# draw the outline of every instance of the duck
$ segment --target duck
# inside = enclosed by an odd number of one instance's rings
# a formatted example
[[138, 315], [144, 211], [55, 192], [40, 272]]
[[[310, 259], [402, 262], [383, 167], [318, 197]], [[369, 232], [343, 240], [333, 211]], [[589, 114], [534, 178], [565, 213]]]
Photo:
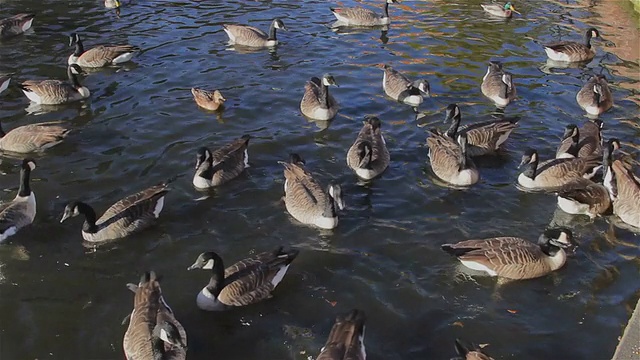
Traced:
[[33, 13], [21, 13], [4, 19], [0, 20], [0, 39], [4, 39], [8, 38], [22, 34], [26, 31], [31, 28], [34, 19], [36, 15]]
[[507, 2], [504, 6], [497, 4], [480, 4], [484, 11], [492, 15], [505, 18], [511, 18], [514, 13], [520, 14], [514, 7], [511, 2]]
[[385, 0], [382, 17], [374, 11], [360, 7], [344, 8], [330, 8], [330, 10], [342, 26], [361, 26], [365, 27], [390, 25], [390, 19], [388, 11], [389, 4], [399, 3], [399, 0]]
[[411, 106], [417, 111], [417, 107], [423, 102], [423, 96], [430, 96], [430, 85], [428, 81], [423, 79], [416, 80], [412, 82], [405, 76], [401, 73], [393, 69], [390, 65], [384, 64], [383, 67], [383, 77], [382, 86], [385, 94], [395, 100]]
[[590, 115], [597, 116], [609, 110], [613, 105], [613, 99], [605, 76], [601, 75], [591, 76], [589, 81], [580, 89], [576, 96], [576, 100], [581, 108]]
[[271, 23], [268, 35], [260, 29], [247, 25], [243, 25], [223, 24], [223, 29], [229, 38], [229, 43], [237, 45], [251, 47], [272, 47], [277, 45], [278, 41], [276, 35], [276, 29], [284, 30], [288, 30], [281, 19], [275, 18]]
[[331, 74], [324, 74], [321, 80], [316, 77], [313, 77], [306, 83], [304, 93], [300, 105], [300, 109], [303, 115], [310, 119], [314, 120], [325, 121], [333, 119], [337, 114], [339, 107], [334, 97], [329, 92], [329, 86], [334, 86], [339, 87], [334, 78]]
[[429, 157], [432, 170], [437, 177], [448, 184], [465, 187], [470, 186], [478, 182], [479, 178], [479, 173], [474, 163], [468, 156], [467, 150], [468, 142], [467, 134], [463, 133], [458, 135], [455, 140], [436, 130], [431, 129], [430, 135], [427, 139], [427, 143], [429, 150]]
[[366, 315], [363, 310], [354, 309], [346, 314], [337, 316], [324, 347], [322, 348], [320, 353], [316, 360], [366, 360], [366, 352], [364, 343]]
[[570, 158], [550, 159], [539, 164], [538, 154], [536, 150], [531, 148], [526, 150], [522, 158], [519, 168], [525, 167], [524, 171], [518, 176], [518, 182], [521, 187], [528, 190], [536, 190], [540, 191], [555, 190], [575, 180], [583, 177], [589, 179], [594, 176], [597, 171], [601, 166], [599, 156], [593, 155], [583, 158]]
[[11, 78], [13, 74], [0, 74], [0, 93], [4, 92], [8, 87], [10, 83]]
[[191, 92], [197, 105], [203, 108], [211, 111], [215, 111], [221, 108], [226, 100], [223, 96], [219, 90], [211, 91], [199, 88], [191, 88]]
[[68, 135], [71, 130], [59, 125], [63, 122], [57, 121], [26, 125], [15, 128], [7, 133], [5, 133], [0, 122], [0, 150], [17, 153], [24, 153], [39, 152], [45, 150], [58, 144]]
[[70, 218], [80, 215], [84, 215], [85, 219], [82, 230], [83, 243], [84, 247], [96, 247], [111, 241], [127, 237], [143, 230], [153, 225], [163, 209], [165, 196], [171, 190], [168, 186], [175, 178], [153, 186], [128, 196], [120, 200], [108, 208], [101, 217], [96, 220], [95, 210], [88, 204], [78, 201], [69, 202], [65, 207], [60, 223]]
[[605, 186], [607, 185], [612, 195], [613, 205], [613, 213], [625, 223], [635, 228], [640, 229], [640, 200], [640, 179], [634, 175], [632, 171], [628, 168], [619, 160], [614, 160], [612, 164], [612, 175], [615, 180], [615, 185], [611, 179], [609, 182], [605, 173]]
[[252, 304], [271, 298], [274, 290], [283, 279], [291, 264], [299, 254], [299, 250], [291, 249], [286, 251], [281, 246], [272, 251], [260, 253], [254, 256], [240, 260], [225, 269], [222, 258], [216, 253], [212, 251], [201, 253], [196, 260], [187, 270], [201, 269], [212, 270], [212, 275], [208, 284], [198, 293], [196, 301], [198, 308], [207, 311], [223, 311]]
[[138, 285], [128, 286], [134, 293], [134, 306], [129, 318], [129, 324], [123, 339], [123, 349], [127, 360], [140, 359], [175, 360], [186, 360], [187, 344], [187, 334], [180, 322], [176, 319], [171, 308], [166, 304], [159, 281], [159, 277], [154, 271], [144, 273]]
[[82, 41], [78, 33], [73, 33], [69, 36], [70, 40], [69, 46], [75, 46], [75, 51], [68, 57], [68, 65], [76, 64], [82, 67], [89, 68], [98, 68], [112, 65], [116, 65], [130, 61], [136, 52], [140, 50], [138, 47], [127, 45], [100, 45], [85, 51]]
[[299, 154], [292, 153], [288, 162], [278, 162], [284, 166], [284, 172], [285, 182], [284, 186], [285, 198], [285, 206], [290, 215], [301, 223], [315, 226], [322, 229], [332, 229], [338, 226], [338, 210], [343, 210], [345, 206], [342, 196], [342, 189], [340, 185], [332, 182], [328, 185], [326, 192], [317, 180], [313, 178], [312, 174], [305, 170], [305, 162]]
[[544, 45], [544, 49], [549, 59], [554, 61], [565, 62], [587, 62], [592, 60], [595, 56], [595, 52], [591, 45], [591, 39], [596, 38], [601, 39], [599, 31], [594, 28], [590, 28], [586, 31], [584, 43], [571, 42], [565, 41]]
[[445, 123], [451, 120], [451, 125], [444, 134], [452, 139], [458, 134], [466, 134], [468, 141], [467, 152], [469, 156], [474, 157], [495, 154], [507, 140], [514, 129], [518, 127], [519, 118], [503, 118], [470, 124], [460, 127], [461, 117], [461, 111], [457, 104], [450, 104], [445, 111]]
[[451, 359], [452, 360], [492, 360], [494, 359], [484, 352], [481, 348], [474, 345], [466, 342], [459, 338], [455, 340], [455, 345], [456, 351], [459, 356], [460, 357]]
[[380, 119], [374, 116], [365, 116], [364, 124], [352, 146], [349, 149], [347, 153], [347, 165], [355, 172], [357, 176], [365, 180], [370, 180], [380, 175], [388, 167], [390, 160], [389, 152], [387, 148], [386, 143], [381, 131], [381, 123]]
[[516, 97], [516, 89], [512, 79], [512, 74], [503, 70], [502, 63], [495, 61], [491, 61], [488, 66], [487, 72], [483, 78], [481, 85], [481, 90], [482, 94], [494, 102], [497, 107], [504, 108]]
[[196, 171], [193, 180], [193, 185], [199, 189], [206, 189], [224, 184], [240, 175], [245, 169], [249, 167], [248, 158], [248, 146], [251, 135], [243, 135], [243, 136], [216, 150], [212, 153], [208, 148], [202, 147], [197, 151]]
[[441, 249], [454, 256], [466, 267], [470, 269], [483, 272], [490, 276], [516, 280], [532, 279], [544, 276], [563, 267], [566, 261], [568, 249], [574, 248], [573, 236], [571, 230], [564, 228], [553, 228], [545, 230], [540, 236], [537, 244], [518, 237], [498, 237], [475, 240], [467, 240], [453, 244], [443, 244]]
[[78, 79], [78, 75], [85, 73], [80, 66], [76, 64], [68, 65], [67, 73], [69, 82], [57, 80], [27, 80], [19, 86], [27, 98], [32, 102], [43, 105], [55, 105], [68, 103], [82, 100], [90, 97], [90, 92], [88, 88], [81, 85]]
[[8, 238], [16, 234], [21, 229], [28, 225], [32, 224], [35, 218], [36, 212], [36, 200], [35, 195], [32, 191], [30, 185], [30, 174], [36, 167], [35, 159], [25, 158], [22, 162], [20, 173], [20, 184], [16, 197], [11, 201], [0, 204], [0, 243], [4, 242]]
[[118, 0], [104, 0], [104, 4], [105, 8], [113, 9], [117, 9], [121, 7], [121, 2]]

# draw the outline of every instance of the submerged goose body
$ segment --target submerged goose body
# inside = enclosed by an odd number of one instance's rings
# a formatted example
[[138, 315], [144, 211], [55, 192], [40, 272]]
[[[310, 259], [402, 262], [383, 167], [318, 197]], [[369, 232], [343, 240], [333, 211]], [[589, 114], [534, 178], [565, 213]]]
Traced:
[[460, 339], [456, 339], [455, 342], [456, 351], [460, 357], [451, 359], [452, 360], [495, 360], [485, 353], [480, 347], [467, 343]]
[[35, 19], [35, 14], [31, 13], [22, 13], [6, 18], [0, 20], [0, 39], [8, 38], [19, 35], [31, 28], [34, 17]]
[[379, 175], [388, 167], [390, 160], [390, 155], [380, 128], [381, 124], [380, 120], [376, 117], [366, 117], [362, 128], [353, 144], [349, 149], [347, 155], [347, 164], [359, 177], [365, 180], [369, 180]]
[[0, 74], [0, 93], [4, 92], [8, 87], [9, 86], [12, 74]]
[[533, 149], [528, 149], [523, 156], [520, 167], [526, 166], [524, 170], [518, 177], [518, 181], [519, 185], [528, 190], [554, 190], [570, 183], [575, 180], [582, 178], [591, 178], [600, 166], [600, 161], [599, 156], [594, 155], [584, 158], [568, 158], [552, 159], [539, 163], [537, 151]]
[[276, 18], [272, 21], [268, 34], [261, 30], [252, 26], [246, 25], [223, 24], [223, 29], [229, 38], [229, 42], [232, 44], [250, 47], [271, 47], [278, 44], [276, 29], [287, 30], [284, 24], [281, 20]]
[[30, 184], [30, 174], [36, 167], [35, 161], [31, 159], [23, 159], [20, 174], [20, 184], [18, 193], [12, 201], [0, 204], [0, 243], [4, 242], [7, 238], [14, 235], [22, 228], [33, 223], [36, 213], [36, 201], [35, 194], [31, 191]]
[[312, 77], [305, 85], [304, 94], [300, 104], [300, 109], [303, 115], [310, 119], [315, 120], [325, 121], [333, 119], [336, 115], [338, 111], [338, 106], [337, 102], [329, 92], [329, 86], [338, 86], [331, 74], [325, 74], [321, 80], [316, 77]]
[[592, 60], [595, 56], [595, 52], [591, 44], [591, 40], [593, 37], [600, 38], [598, 30], [594, 28], [591, 28], [586, 31], [584, 43], [570, 42], [560, 42], [544, 45], [544, 49], [549, 59], [562, 62], [584, 62]]
[[354, 309], [348, 313], [337, 317], [325, 344], [316, 360], [366, 360], [366, 352], [364, 343], [366, 315], [362, 310]]
[[273, 251], [261, 253], [239, 261], [225, 269], [222, 258], [214, 252], [206, 252], [199, 255], [194, 264], [190, 266], [187, 270], [200, 269], [207, 269], [212, 270], [212, 275], [208, 284], [199, 293], [196, 300], [198, 308], [208, 311], [222, 311], [252, 304], [271, 298], [271, 294], [283, 279], [291, 263], [297, 256], [300, 251], [294, 250], [285, 251], [281, 246]]
[[[640, 229], [640, 179], [634, 175], [632, 171], [626, 167], [619, 159], [612, 162], [612, 174], [615, 178], [615, 188], [611, 189], [613, 204], [613, 213], [619, 217], [623, 222], [636, 228]], [[604, 184], [607, 184], [606, 179]]]
[[581, 108], [590, 115], [597, 116], [609, 110], [613, 105], [613, 98], [606, 79], [603, 75], [596, 75], [591, 78], [579, 91], [576, 96], [576, 100]]
[[512, 74], [504, 71], [501, 63], [492, 61], [488, 66], [487, 72], [483, 78], [481, 86], [481, 90], [484, 96], [485, 96], [494, 102], [497, 107], [506, 107], [516, 96], [516, 89], [512, 79]]
[[68, 134], [70, 130], [64, 127], [60, 126], [61, 122], [55, 122], [48, 122], [17, 127], [6, 133], [5, 133], [0, 123], [0, 150], [18, 153], [27, 153], [45, 150], [60, 143]]
[[511, 18], [514, 12], [519, 13], [515, 9], [511, 2], [507, 2], [504, 6], [497, 4], [480, 4], [484, 11], [492, 15], [499, 17], [507, 18]]
[[425, 80], [416, 80], [412, 82], [401, 73], [395, 70], [390, 66], [385, 64], [383, 67], [383, 79], [382, 84], [385, 94], [395, 100], [406, 104], [415, 107], [419, 106], [423, 101], [423, 95], [430, 96], [430, 84]]
[[212, 153], [209, 149], [203, 147], [199, 149], [197, 154], [196, 171], [193, 180], [193, 184], [196, 188], [205, 189], [221, 185], [235, 178], [243, 172], [245, 168], [249, 168], [248, 157], [248, 145], [251, 137], [249, 135], [245, 135], [216, 150]]
[[226, 100], [223, 96], [219, 90], [210, 91], [208, 90], [197, 88], [192, 88], [191, 91], [195, 101], [197, 105], [203, 108], [208, 110], [215, 111], [222, 107]]
[[346, 26], [382, 26], [390, 24], [390, 19], [388, 11], [389, 4], [397, 3], [397, 0], [386, 0], [383, 9], [383, 14], [381, 16], [372, 10], [360, 7], [344, 8], [329, 8], [340, 24]]
[[74, 33], [70, 35], [70, 42], [69, 46], [75, 46], [75, 51], [68, 57], [68, 65], [76, 64], [82, 67], [91, 68], [98, 68], [112, 65], [116, 65], [130, 61], [133, 56], [140, 49], [130, 45], [100, 45], [85, 51], [83, 43], [78, 34]]
[[80, 67], [76, 64], [68, 65], [67, 73], [69, 81], [51, 80], [30, 80], [23, 82], [20, 86], [24, 94], [33, 103], [45, 105], [55, 105], [68, 103], [85, 99], [90, 96], [90, 91], [85, 87], [81, 85], [77, 76], [84, 73]]
[[430, 135], [427, 139], [427, 143], [429, 150], [429, 157], [432, 170], [437, 177], [449, 184], [457, 186], [469, 186], [478, 182], [479, 178], [479, 173], [472, 160], [468, 157], [467, 150], [468, 140], [466, 134], [461, 134], [457, 136], [457, 142], [453, 139], [435, 130], [431, 130]]

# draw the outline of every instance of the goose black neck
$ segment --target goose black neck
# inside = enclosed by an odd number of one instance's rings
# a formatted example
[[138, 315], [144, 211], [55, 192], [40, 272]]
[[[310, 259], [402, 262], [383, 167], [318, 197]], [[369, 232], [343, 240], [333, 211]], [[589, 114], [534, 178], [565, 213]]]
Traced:
[[212, 270], [212, 275], [209, 282], [207, 286], [208, 290], [217, 298], [220, 293], [225, 286], [224, 281], [224, 264], [222, 259], [217, 253], [212, 253], [212, 259], [214, 263]]
[[600, 105], [602, 98], [600, 93], [595, 91], [594, 92], [594, 99], [596, 104]]
[[388, 18], [389, 16], [388, 10], [389, 4], [388, 2], [385, 2], [385, 4], [383, 8], [383, 13], [384, 17]]
[[452, 118], [452, 123], [448, 130], [446, 131], [445, 135], [453, 139], [454, 139], [458, 131], [459, 125], [461, 120], [461, 116], [458, 114]]
[[[212, 162], [212, 158], [211, 158], [206, 161], [200, 165], [197, 171], [197, 175], [206, 179], [212, 179], [215, 173], [216, 169], [217, 168], [213, 166]], [[219, 164], [224, 165], [224, 161]]]
[[510, 86], [510, 84], [503, 82], [503, 98], [507, 99], [508, 97]]
[[1, 123], [0, 124], [0, 138], [4, 137], [6, 134], [3, 129]]
[[75, 44], [75, 49], [73, 55], [78, 57], [82, 55], [84, 53], [84, 49], [83, 44], [81, 40], [77, 40]]
[[277, 40], [276, 35], [276, 26], [275, 28], [276, 21], [272, 22], [270, 26], [268, 40]]
[[68, 76], [69, 80], [74, 87], [76, 89], [81, 87], [81, 85], [78, 79], [77, 74], [73, 73], [73, 72], [71, 67], [68, 67]]
[[26, 197], [30, 195], [31, 195], [30, 182], [30, 175], [31, 169], [28, 165], [27, 167], [22, 168], [20, 174], [20, 185], [19, 189], [18, 194], [21, 197]]
[[80, 202], [76, 204], [79, 213], [85, 216], [85, 222], [83, 225], [83, 231], [90, 233], [95, 233], [98, 229], [96, 225], [96, 214], [94, 210], [90, 205]]
[[321, 89], [319, 96], [320, 103], [325, 105], [328, 110], [329, 106], [329, 88], [324, 82], [324, 80], [322, 80], [322, 84]]
[[524, 175], [532, 179], [535, 179], [537, 172], [538, 160], [536, 155], [536, 159], [528, 164], [527, 164], [525, 169], [523, 172]]
[[591, 40], [592, 36], [591, 31], [588, 31], [585, 35], [585, 46], [590, 49], [591, 47]]
[[372, 168], [372, 149], [371, 144], [367, 141], [368, 142], [363, 142], [359, 144], [359, 149], [358, 153], [360, 160], [360, 162], [359, 167], [371, 170]]
[[165, 346], [164, 342], [157, 334], [153, 334], [151, 342], [152, 342], [152, 348], [154, 349], [153, 354], [154, 352], [154, 360], [159, 359], [157, 360], [162, 359], [164, 354], [165, 354]]

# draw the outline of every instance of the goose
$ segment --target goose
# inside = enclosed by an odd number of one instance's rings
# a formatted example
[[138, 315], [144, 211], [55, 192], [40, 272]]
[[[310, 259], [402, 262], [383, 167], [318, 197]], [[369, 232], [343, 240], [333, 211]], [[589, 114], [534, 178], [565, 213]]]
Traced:
[[361, 7], [343, 8], [330, 8], [330, 10], [337, 19], [339, 23], [345, 26], [382, 26], [390, 24], [390, 19], [388, 11], [389, 4], [398, 3], [398, 0], [386, 0], [383, 9], [383, 15], [379, 16], [375, 11]]
[[488, 66], [487, 72], [483, 78], [481, 86], [481, 90], [484, 96], [485, 96], [494, 102], [497, 107], [506, 107], [516, 96], [516, 89], [512, 79], [512, 74], [504, 71], [501, 63], [495, 61], [491, 61]]
[[22, 228], [33, 223], [36, 213], [36, 201], [35, 194], [31, 191], [30, 184], [30, 173], [36, 168], [36, 164], [33, 159], [27, 158], [22, 161], [20, 176], [20, 183], [18, 192], [16, 196], [12, 201], [0, 204], [0, 243], [4, 242], [7, 238], [14, 235]]
[[458, 134], [466, 134], [468, 141], [467, 153], [470, 157], [494, 154], [509, 137], [511, 133], [517, 126], [518, 118], [506, 119], [505, 118], [475, 123], [460, 127], [461, 117], [461, 112], [457, 104], [451, 104], [447, 107], [444, 122], [452, 121], [451, 125], [445, 134], [452, 139]]
[[482, 351], [484, 350], [474, 345], [469, 344], [460, 339], [455, 339], [455, 345], [456, 351], [460, 357], [451, 359], [454, 360], [492, 360], [494, 359]]
[[194, 87], [191, 90], [192, 94], [197, 105], [203, 108], [208, 110], [215, 111], [222, 107], [226, 100], [223, 96], [219, 90], [210, 91]]
[[316, 360], [366, 360], [366, 352], [364, 343], [366, 315], [362, 310], [354, 309], [344, 315], [337, 316], [328, 338], [325, 344]]
[[597, 116], [609, 110], [613, 105], [613, 99], [606, 78], [602, 75], [596, 75], [591, 78], [579, 91], [576, 96], [576, 100], [581, 108], [591, 115]]
[[430, 85], [427, 80], [422, 79], [411, 82], [401, 73], [395, 70], [389, 65], [385, 64], [383, 67], [383, 77], [382, 86], [386, 95], [398, 101], [414, 107], [414, 111], [423, 101], [423, 95], [430, 96]]
[[521, 14], [514, 8], [511, 2], [507, 2], [504, 6], [497, 4], [480, 4], [484, 11], [492, 15], [505, 18], [511, 18], [513, 13]]
[[456, 257], [466, 267], [473, 270], [484, 272], [490, 276], [495, 276], [515, 280], [529, 279], [541, 277], [561, 268], [565, 264], [567, 256], [565, 249], [573, 248], [572, 232], [565, 228], [553, 228], [545, 230], [538, 240], [537, 244], [518, 237], [499, 237], [475, 240], [467, 240], [454, 244], [445, 244], [441, 246], [444, 251]]
[[247, 25], [241, 25], [223, 24], [223, 29], [229, 38], [230, 44], [252, 47], [272, 47], [278, 44], [278, 41], [276, 35], [276, 29], [287, 30], [284, 24], [281, 20], [276, 18], [271, 23], [268, 35], [260, 29]]
[[167, 360], [182, 360], [186, 359], [187, 343], [187, 335], [182, 325], [174, 316], [173, 312], [164, 299], [158, 277], [154, 271], [144, 273], [138, 285], [127, 286], [134, 292], [134, 307], [129, 317], [130, 321], [123, 339], [123, 348], [127, 360], [142, 359]]
[[35, 19], [35, 14], [31, 13], [22, 13], [0, 20], [0, 39], [4, 39], [19, 35], [31, 28], [34, 17]]
[[321, 80], [316, 77], [312, 77], [306, 84], [304, 94], [300, 104], [300, 108], [303, 115], [310, 119], [324, 121], [332, 119], [338, 113], [338, 105], [335, 99], [329, 92], [329, 86], [334, 86], [339, 87], [332, 75], [328, 74], [324, 74]]
[[212, 275], [208, 284], [198, 293], [196, 301], [199, 308], [206, 311], [222, 311], [237, 307], [253, 304], [271, 298], [274, 290], [283, 279], [291, 263], [298, 255], [299, 251], [293, 249], [286, 251], [281, 246], [273, 251], [260, 253], [252, 257], [241, 260], [225, 269], [222, 258], [216, 253], [212, 251], [201, 253], [196, 260], [187, 270], [199, 269], [212, 270]]
[[82, 41], [77, 33], [73, 33], [69, 36], [70, 40], [69, 46], [75, 46], [75, 51], [68, 57], [68, 65], [75, 64], [88, 68], [96, 68], [119, 64], [130, 61], [133, 56], [140, 49], [130, 45], [100, 45], [85, 51]]
[[518, 177], [518, 181], [519, 185], [526, 189], [533, 190], [553, 190], [569, 183], [575, 180], [583, 177], [588, 179], [594, 176], [600, 165], [600, 161], [599, 156], [593, 155], [583, 158], [569, 158], [553, 159], [545, 161], [539, 164], [538, 154], [535, 149], [529, 149], [524, 152], [519, 168], [526, 166], [524, 170]]
[[13, 129], [6, 134], [0, 123], [0, 150], [17, 153], [26, 153], [42, 151], [58, 144], [69, 134], [70, 129], [60, 126], [61, 122], [57, 121], [47, 122], [22, 126]]
[[249, 135], [245, 135], [216, 150], [212, 153], [208, 148], [202, 147], [198, 150], [196, 166], [196, 172], [193, 179], [193, 185], [199, 189], [205, 189], [221, 185], [235, 178], [242, 173], [244, 169], [249, 167], [248, 160], [248, 145], [251, 137]]
[[0, 93], [1, 93], [7, 89], [9, 85], [11, 78], [12, 74], [0, 74]]
[[168, 184], [172, 182], [174, 178], [121, 199], [106, 210], [102, 216], [96, 220], [96, 214], [93, 208], [84, 202], [74, 201], [67, 204], [60, 222], [61, 223], [70, 218], [82, 214], [85, 218], [82, 230], [82, 235], [86, 247], [98, 246], [112, 240], [120, 239], [141, 231], [153, 225], [163, 209], [165, 196], [170, 190]]
[[578, 127], [574, 124], [570, 124], [565, 127], [565, 129], [562, 140], [556, 152], [555, 159], [564, 158], [573, 158], [578, 157], [579, 143], [580, 134]]
[[603, 148], [602, 146], [603, 142], [602, 131], [604, 124], [602, 120], [594, 119], [585, 122], [579, 129], [578, 157], [583, 157], [592, 154], [600, 156], [603, 154]]
[[544, 45], [544, 49], [549, 59], [562, 62], [584, 62], [591, 61], [595, 56], [595, 52], [591, 45], [591, 40], [593, 37], [601, 39], [598, 29], [590, 28], [585, 32], [585, 39], [583, 44], [575, 42], [560, 42]]
[[121, 7], [121, 2], [118, 0], [104, 0], [104, 5], [106, 8], [113, 9], [117, 9]]
[[[623, 222], [636, 228], [640, 229], [640, 200], [640, 179], [633, 174], [631, 170], [626, 167], [619, 159], [612, 162], [612, 174], [615, 178], [615, 188], [610, 183], [609, 188], [612, 195], [613, 205], [613, 213], [619, 217]], [[606, 176], [605, 177], [605, 185], [607, 185]]]
[[30, 101], [37, 104], [50, 105], [64, 104], [85, 99], [90, 96], [90, 91], [85, 87], [80, 84], [77, 76], [85, 72], [76, 64], [68, 65], [67, 73], [69, 82], [57, 80], [27, 80], [20, 85], [23, 92]]
[[338, 210], [343, 210], [345, 206], [340, 185], [334, 183], [330, 183], [325, 192], [317, 180], [308, 172], [304, 169], [305, 161], [297, 154], [290, 154], [290, 162], [278, 162], [284, 166], [284, 172], [285, 182], [284, 186], [285, 198], [285, 206], [287, 210], [295, 219], [304, 224], [313, 225], [323, 229], [334, 229], [338, 224]]
[[383, 136], [381, 132], [381, 122], [377, 117], [371, 116], [366, 116], [364, 124], [352, 146], [349, 149], [347, 155], [347, 164], [359, 177], [365, 180], [369, 180], [379, 175], [388, 167], [390, 160], [390, 156]]
[[472, 160], [468, 157], [467, 150], [468, 139], [466, 134], [461, 134], [457, 136], [457, 143], [449, 137], [435, 130], [431, 130], [431, 135], [427, 140], [427, 144], [429, 148], [429, 157], [432, 169], [435, 175], [442, 180], [450, 184], [457, 186], [469, 186], [478, 182], [479, 178], [479, 173]]

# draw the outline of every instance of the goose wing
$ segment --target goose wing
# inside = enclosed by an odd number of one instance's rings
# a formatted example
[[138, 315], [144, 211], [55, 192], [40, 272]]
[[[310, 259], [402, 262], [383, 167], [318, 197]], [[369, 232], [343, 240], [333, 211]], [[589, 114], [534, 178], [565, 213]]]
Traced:
[[389, 66], [385, 66], [384, 70], [385, 74], [385, 90], [387, 94], [397, 100], [399, 98], [400, 94], [407, 90], [407, 88], [411, 83], [404, 75]]
[[338, 316], [332, 328], [325, 345], [316, 360], [364, 360], [366, 355], [363, 343], [365, 324], [365, 315], [363, 311], [355, 309], [345, 316]]
[[345, 18], [355, 23], [374, 23], [380, 20], [381, 17], [375, 12], [372, 10], [360, 7], [352, 7], [350, 8], [332, 8], [331, 11], [335, 14], [338, 19], [340, 19], [340, 17]]
[[590, 180], [582, 178], [579, 178], [564, 186], [558, 192], [558, 196], [570, 199], [583, 204], [594, 205], [608, 203], [610, 203], [609, 193], [605, 187]]
[[231, 40], [238, 43], [247, 44], [262, 44], [268, 39], [268, 35], [263, 31], [257, 28], [251, 26], [245, 25], [235, 25], [227, 24], [222, 26], [229, 36]]
[[13, 201], [0, 205], [0, 233], [4, 233], [11, 228], [16, 228], [16, 230], [32, 223], [34, 214], [29, 214], [28, 202], [22, 201], [13, 200]]
[[36, 15], [32, 13], [22, 13], [0, 20], [0, 37], [8, 37], [21, 34], [25, 31], [31, 26], [31, 22]]
[[429, 148], [429, 157], [431, 161], [431, 165], [434, 172], [441, 174], [447, 174], [451, 175], [459, 171], [459, 160], [463, 155], [461, 150], [457, 143], [448, 137], [436, 131], [432, 131], [430, 136], [427, 140], [427, 144]]
[[297, 207], [308, 209], [310, 208], [323, 207], [328, 200], [327, 196], [318, 182], [314, 179], [312, 175], [299, 165], [290, 163], [283, 163], [285, 168], [284, 172], [285, 180], [285, 194], [292, 204], [296, 204]]
[[565, 158], [548, 160], [540, 164], [537, 169], [535, 181], [550, 187], [562, 186], [573, 180], [580, 178], [586, 173], [596, 167], [600, 164], [600, 157], [595, 155], [584, 158]]
[[105, 212], [95, 223], [103, 227], [109, 226], [117, 222], [122, 222], [122, 226], [126, 226], [137, 220], [146, 219], [150, 220], [155, 218], [154, 213], [158, 204], [158, 200], [166, 194], [169, 190], [168, 184], [164, 183], [150, 187], [135, 194], [130, 195], [122, 199], [111, 206]]
[[223, 167], [235, 166], [239, 162], [244, 162], [244, 152], [247, 147], [251, 136], [245, 135], [220, 148], [219, 148], [212, 153], [213, 163], [213, 167], [218, 166]]
[[61, 122], [49, 122], [27, 125], [16, 128], [8, 132], [4, 137], [0, 138], [0, 148], [11, 151], [22, 152], [30, 152], [40, 150], [44, 148], [48, 145], [53, 145], [63, 140], [68, 134], [70, 130], [64, 127], [60, 126]]
[[617, 189], [617, 195], [614, 202], [614, 213], [620, 217], [624, 222], [634, 226], [640, 228], [640, 198], [640, 184], [638, 180], [630, 170], [619, 160], [615, 160], [612, 165], [612, 168], [615, 174]]
[[123, 339], [123, 346], [127, 359], [151, 359], [155, 358], [155, 350], [152, 344], [152, 332], [155, 326], [157, 314], [161, 307], [160, 299], [161, 297], [161, 292], [159, 284], [156, 280], [147, 279], [140, 282], [135, 292], [134, 301], [134, 307], [130, 317], [129, 325]]
[[308, 81], [307, 81], [305, 85], [305, 89], [302, 101], [303, 106], [312, 107], [320, 106], [325, 107], [325, 104], [321, 104], [319, 100], [321, 92], [325, 90], [324, 89], [319, 78], [313, 77]]
[[517, 121], [509, 120], [497, 120], [493, 121], [486, 121], [462, 126], [459, 131], [467, 134], [469, 144], [474, 146], [486, 148], [492, 150], [496, 150], [501, 140], [504, 141], [503, 137], [508, 136], [514, 129], [518, 127]]
[[122, 55], [137, 51], [139, 48], [129, 45], [122, 45], [108, 46], [100, 45], [102, 46], [97, 46], [86, 51], [77, 59], [83, 66], [92, 67], [102, 67], [112, 63], [113, 60]]

